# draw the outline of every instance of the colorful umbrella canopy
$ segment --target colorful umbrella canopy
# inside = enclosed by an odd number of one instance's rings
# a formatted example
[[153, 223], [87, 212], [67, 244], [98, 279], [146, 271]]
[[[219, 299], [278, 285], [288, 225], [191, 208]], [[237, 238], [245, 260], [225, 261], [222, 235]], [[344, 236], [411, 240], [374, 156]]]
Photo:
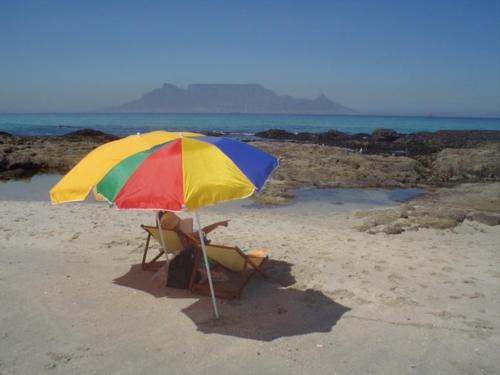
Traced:
[[142, 135], [134, 135], [101, 146], [82, 159], [50, 192], [52, 203], [68, 201], [83, 200], [93, 187], [97, 198], [103, 198], [119, 208], [132, 208], [176, 211], [193, 210], [227, 200], [245, 198], [260, 190], [271, 173], [278, 165], [278, 160], [273, 156], [249, 144], [226, 138], [205, 136], [194, 133], [153, 132]]

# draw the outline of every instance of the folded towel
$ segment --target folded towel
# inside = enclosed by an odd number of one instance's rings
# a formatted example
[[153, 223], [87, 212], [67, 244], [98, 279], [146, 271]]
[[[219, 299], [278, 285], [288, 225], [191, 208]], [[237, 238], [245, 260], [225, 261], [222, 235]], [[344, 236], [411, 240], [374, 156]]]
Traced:
[[244, 251], [245, 253], [246, 254], [252, 257], [257, 257], [261, 258], [268, 257], [270, 256], [270, 252], [265, 248], [253, 248], [255, 249], [251, 249]]

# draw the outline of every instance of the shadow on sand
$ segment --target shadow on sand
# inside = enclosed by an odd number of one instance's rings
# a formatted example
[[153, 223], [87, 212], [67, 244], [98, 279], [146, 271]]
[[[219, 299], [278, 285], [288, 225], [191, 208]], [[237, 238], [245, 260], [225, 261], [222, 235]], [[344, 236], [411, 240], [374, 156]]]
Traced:
[[292, 265], [282, 261], [270, 260], [263, 271], [270, 276], [266, 279], [256, 275], [244, 290], [241, 300], [228, 301], [218, 300], [222, 317], [217, 321], [212, 319], [212, 308], [210, 298], [191, 294], [190, 291], [164, 287], [156, 280], [151, 272], [143, 271], [139, 264], [135, 265], [124, 275], [114, 280], [115, 284], [128, 287], [148, 293], [157, 298], [165, 297], [172, 298], [199, 298], [196, 302], [182, 310], [197, 326], [198, 331], [205, 333], [213, 333], [264, 341], [270, 341], [282, 337], [306, 334], [316, 332], [329, 332], [341, 317], [349, 308], [335, 302], [320, 291], [309, 289], [304, 291], [290, 287], [296, 282], [290, 272]]

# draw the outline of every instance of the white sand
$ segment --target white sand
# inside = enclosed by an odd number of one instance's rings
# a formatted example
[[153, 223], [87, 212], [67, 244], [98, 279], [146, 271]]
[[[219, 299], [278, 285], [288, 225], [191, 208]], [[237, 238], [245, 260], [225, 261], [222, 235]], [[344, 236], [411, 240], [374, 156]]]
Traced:
[[272, 374], [337, 374], [500, 374], [500, 228], [465, 222], [453, 230], [423, 230], [394, 235], [360, 233], [352, 229], [352, 219], [347, 214], [315, 216], [312, 211], [284, 215], [278, 210], [240, 210], [224, 214], [211, 211], [202, 213], [203, 224], [225, 218], [232, 219], [229, 228], [218, 229], [213, 241], [244, 246], [266, 246], [272, 250], [273, 260], [266, 269], [274, 283], [258, 277], [252, 279], [239, 302], [219, 302], [224, 319], [216, 325], [211, 322], [212, 312], [209, 298], [165, 288], [152, 274], [134, 266], [140, 262], [145, 236], [138, 224], [152, 222], [152, 214], [140, 212], [121, 212], [98, 205], [74, 204], [55, 206], [40, 202], [0, 202], [0, 374], [114, 374]]

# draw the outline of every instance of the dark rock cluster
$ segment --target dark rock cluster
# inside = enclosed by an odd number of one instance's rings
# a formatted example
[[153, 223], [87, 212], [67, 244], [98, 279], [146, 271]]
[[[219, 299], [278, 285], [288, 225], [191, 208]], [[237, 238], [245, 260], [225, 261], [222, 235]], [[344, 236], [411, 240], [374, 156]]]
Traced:
[[293, 133], [279, 129], [273, 129], [256, 133], [255, 135], [260, 138], [276, 140], [314, 143], [347, 148], [367, 154], [385, 154], [415, 156], [430, 155], [441, 151], [446, 148], [469, 148], [481, 146], [485, 142], [500, 141], [500, 131], [476, 130], [442, 130], [434, 132], [421, 132], [405, 134], [399, 133], [391, 129], [377, 128], [370, 134], [360, 133], [350, 134], [333, 130], [321, 133]]
[[19, 178], [29, 177], [39, 173], [65, 173], [80, 159], [91, 150], [103, 143], [117, 139], [117, 137], [92, 129], [82, 129], [60, 136], [15, 136], [5, 132], [0, 132], [0, 179]]

